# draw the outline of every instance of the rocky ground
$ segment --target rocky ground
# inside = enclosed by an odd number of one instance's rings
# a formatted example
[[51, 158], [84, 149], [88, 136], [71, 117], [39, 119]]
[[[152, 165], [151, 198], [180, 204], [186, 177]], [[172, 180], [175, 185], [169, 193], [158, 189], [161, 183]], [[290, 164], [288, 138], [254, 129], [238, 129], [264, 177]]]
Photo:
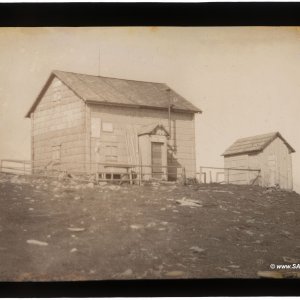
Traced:
[[300, 196], [294, 192], [287, 192], [257, 187], [226, 185], [185, 185], [170, 183], [152, 183], [142, 186], [124, 184], [120, 185], [81, 183], [72, 179], [61, 180], [0, 174], [0, 281], [63, 280], [140, 279], [185, 278], [258, 278], [258, 271], [271, 271], [270, 264], [300, 264]]

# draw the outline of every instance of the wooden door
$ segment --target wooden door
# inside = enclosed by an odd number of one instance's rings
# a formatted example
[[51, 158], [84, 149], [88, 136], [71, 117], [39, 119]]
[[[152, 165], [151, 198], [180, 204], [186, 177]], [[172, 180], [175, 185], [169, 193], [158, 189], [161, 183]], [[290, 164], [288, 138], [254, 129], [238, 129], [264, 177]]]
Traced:
[[152, 171], [152, 177], [155, 178], [161, 179], [163, 174], [162, 161], [162, 151], [163, 143], [157, 142], [152, 142], [151, 145]]

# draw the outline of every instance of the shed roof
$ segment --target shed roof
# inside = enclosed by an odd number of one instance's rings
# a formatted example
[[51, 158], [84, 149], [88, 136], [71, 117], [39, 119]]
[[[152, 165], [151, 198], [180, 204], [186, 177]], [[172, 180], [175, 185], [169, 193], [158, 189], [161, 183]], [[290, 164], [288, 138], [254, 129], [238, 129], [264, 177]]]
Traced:
[[272, 141], [278, 137], [279, 138], [283, 141], [288, 148], [290, 152], [290, 153], [295, 152], [295, 151], [281, 135], [279, 132], [273, 132], [271, 133], [270, 133], [243, 138], [237, 140], [228, 148], [225, 151], [222, 155], [224, 156], [228, 156], [240, 154], [244, 154], [263, 151]]
[[83, 100], [88, 103], [117, 105], [166, 109], [169, 107], [169, 98], [171, 101], [172, 109], [196, 113], [197, 112], [201, 112], [201, 110], [163, 83], [159, 83], [122, 79], [74, 73], [70, 72], [58, 71], [57, 70], [52, 72], [47, 82], [28, 112], [26, 117], [29, 117], [31, 112], [35, 109], [48, 86], [54, 77], [56, 77], [66, 84], [67, 86]]

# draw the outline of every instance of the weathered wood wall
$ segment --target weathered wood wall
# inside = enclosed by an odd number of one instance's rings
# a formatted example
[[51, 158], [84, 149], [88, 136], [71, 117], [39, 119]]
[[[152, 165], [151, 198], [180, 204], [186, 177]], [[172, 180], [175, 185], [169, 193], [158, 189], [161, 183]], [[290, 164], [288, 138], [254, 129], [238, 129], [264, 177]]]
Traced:
[[271, 144], [267, 146], [261, 154], [259, 158], [262, 171], [262, 182], [264, 186], [268, 186], [271, 182], [271, 178], [272, 176], [270, 168], [270, 160], [274, 158], [275, 160], [275, 173], [274, 171], [275, 179], [275, 184], [278, 184], [281, 188], [289, 190], [293, 190], [292, 169], [292, 158], [287, 147], [281, 139], [277, 137]]
[[[89, 105], [90, 115], [91, 119], [101, 119], [101, 123], [111, 123], [113, 126], [113, 132], [104, 132], [101, 130], [100, 136], [91, 138], [91, 149], [90, 158], [92, 162], [106, 160], [106, 147], [110, 145], [115, 145], [117, 150], [117, 163], [128, 163], [128, 151], [126, 141], [126, 135], [130, 134], [136, 138], [138, 130], [144, 126], [152, 124], [162, 124], [168, 131], [168, 111], [152, 109], [144, 109], [98, 105]], [[195, 177], [195, 139], [194, 114], [178, 112], [171, 112], [172, 125], [171, 136], [169, 143], [170, 152], [168, 160], [168, 164], [175, 164], [179, 166], [184, 166], [188, 177]]]
[[[261, 171], [260, 177], [258, 183], [263, 186], [271, 186], [277, 184], [283, 189], [291, 190], [293, 189], [292, 170], [292, 158], [287, 147], [280, 138], [277, 138], [261, 152], [256, 154], [245, 154], [226, 157], [224, 159], [224, 168], [241, 168], [260, 169]], [[249, 184], [256, 177], [256, 172], [240, 171], [229, 171], [229, 182], [235, 184]], [[228, 173], [225, 172], [226, 181]]]
[[[226, 171], [225, 172], [225, 182], [228, 182], [234, 184], [248, 184], [249, 181], [247, 171], [237, 170], [228, 170]], [[243, 169], [248, 168], [248, 156], [247, 154], [245, 155], [239, 155], [227, 157], [224, 158], [224, 167], [227, 168], [239, 168]]]
[[[70, 163], [74, 168], [78, 169], [77, 161], [85, 162], [85, 105], [81, 99], [76, 95], [64, 84], [59, 79], [54, 78], [43, 96], [31, 117], [32, 119], [32, 145], [34, 164], [35, 168], [44, 167], [52, 161], [53, 157], [53, 146], [60, 146], [61, 160]], [[84, 168], [81, 165], [80, 169]]]

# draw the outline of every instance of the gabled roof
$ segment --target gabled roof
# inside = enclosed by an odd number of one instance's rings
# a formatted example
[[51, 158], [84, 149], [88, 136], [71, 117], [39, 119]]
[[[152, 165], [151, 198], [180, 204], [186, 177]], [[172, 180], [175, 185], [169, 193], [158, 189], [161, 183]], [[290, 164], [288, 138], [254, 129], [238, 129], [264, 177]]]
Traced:
[[283, 141], [288, 148], [290, 152], [290, 153], [295, 152], [295, 151], [287, 142], [281, 135], [279, 132], [271, 132], [273, 133], [269, 133], [250, 137], [238, 139], [221, 155], [226, 156], [227, 156], [239, 154], [244, 154], [263, 151], [272, 141], [278, 137], [279, 138]]
[[167, 136], [169, 135], [169, 133], [165, 128], [163, 125], [159, 124], [151, 124], [149, 125], [148, 125], [141, 127], [139, 131], [138, 130], [138, 135], [153, 134], [157, 131], [156, 130], [160, 129], [164, 131]]
[[172, 109], [196, 113], [197, 112], [201, 112], [201, 110], [163, 83], [158, 83], [121, 79], [106, 77], [74, 73], [61, 71], [53, 71], [50, 76], [47, 82], [25, 117], [29, 117], [31, 112], [35, 109], [44, 93], [47, 89], [49, 84], [55, 76], [65, 84], [84, 101], [89, 103], [118, 105], [140, 107], [166, 109], [169, 107], [169, 98], [171, 101]]

